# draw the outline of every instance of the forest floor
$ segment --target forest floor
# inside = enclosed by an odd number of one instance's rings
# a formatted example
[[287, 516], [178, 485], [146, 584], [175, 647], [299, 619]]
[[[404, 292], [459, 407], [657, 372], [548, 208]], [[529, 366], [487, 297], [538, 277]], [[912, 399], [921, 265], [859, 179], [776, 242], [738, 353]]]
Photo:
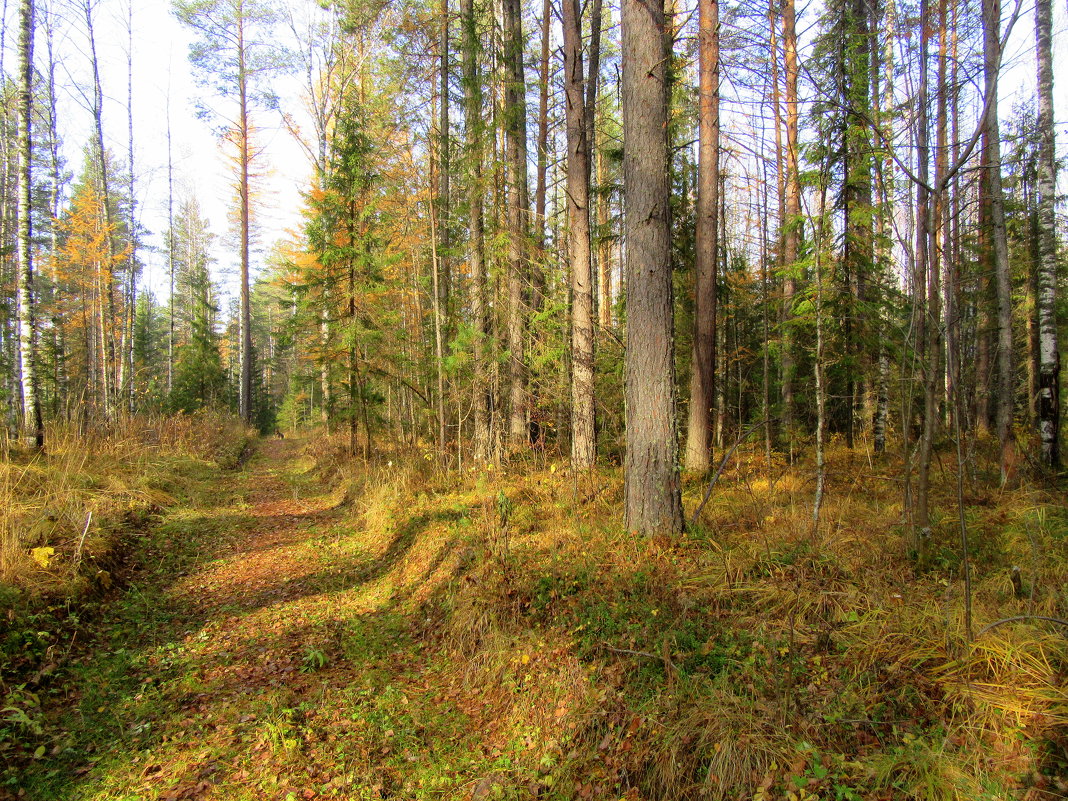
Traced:
[[[546, 463], [509, 475], [488, 470], [459, 483], [426, 466], [385, 463], [344, 477], [322, 457], [319, 443], [265, 440], [241, 469], [204, 468], [135, 546], [134, 565], [93, 623], [76, 637], [25, 733], [17, 780], [0, 789], [0, 799], [228, 799], [731, 798], [771, 800], [1064, 798], [1068, 709], [1065, 639], [1041, 626], [1002, 626], [970, 647], [961, 634], [959, 560], [952, 557], [953, 519], [945, 520], [946, 546], [934, 542], [935, 566], [917, 573], [892, 530], [894, 484], [880, 475], [858, 490], [859, 460], [837, 470], [825, 535], [805, 527], [807, 489], [785, 469], [777, 479], [727, 474], [705, 521], [679, 543], [635, 541], [618, 526], [619, 476], [577, 479]], [[1068, 545], [1068, 514], [1047, 493], [1028, 491], [1015, 518], [1006, 511], [1009, 500], [975, 491], [969, 521], [982, 545], [975, 556], [977, 624], [1013, 614], [1064, 612], [1065, 588], [1047, 579]], [[1024, 600], [1007, 570], [1021, 539], [1043, 548], [1042, 580], [1028, 567]]]

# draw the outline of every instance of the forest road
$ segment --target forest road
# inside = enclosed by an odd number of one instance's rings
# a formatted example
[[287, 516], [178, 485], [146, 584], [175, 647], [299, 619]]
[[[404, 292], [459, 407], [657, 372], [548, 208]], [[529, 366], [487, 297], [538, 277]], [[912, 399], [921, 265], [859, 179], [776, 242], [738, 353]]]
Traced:
[[0, 799], [222, 799], [296, 799], [361, 797], [393, 750], [394, 724], [372, 722], [383, 698], [405, 698], [418, 692], [423, 667], [409, 619], [385, 602], [396, 597], [395, 573], [403, 571], [415, 534], [391, 531], [385, 540], [368, 542], [353, 512], [313, 476], [301, 440], [261, 439], [253, 456], [239, 471], [204, 468], [181, 503], [169, 511], [138, 547], [141, 567], [131, 582], [86, 629], [44, 707], [45, 755], [31, 764], [12, 794], [0, 787]]

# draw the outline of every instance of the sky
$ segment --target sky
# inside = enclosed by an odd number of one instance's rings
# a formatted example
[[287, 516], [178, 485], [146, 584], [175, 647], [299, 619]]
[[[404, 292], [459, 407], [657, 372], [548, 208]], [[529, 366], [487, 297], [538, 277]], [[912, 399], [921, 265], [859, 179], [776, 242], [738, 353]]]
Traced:
[[[226, 295], [234, 295], [237, 269], [236, 250], [230, 231], [230, 213], [234, 205], [233, 178], [211, 124], [196, 117], [196, 98], [209, 91], [197, 85], [187, 56], [191, 36], [173, 15], [170, 0], [133, 0], [133, 79], [134, 159], [138, 216], [148, 235], [140, 255], [146, 266], [142, 284], [159, 297], [166, 297], [169, 282], [162, 248], [168, 224], [168, 117], [170, 122], [175, 211], [184, 197], [196, 196], [216, 238], [214, 271]], [[303, 152], [276, 117], [264, 114], [257, 119], [270, 164], [258, 217], [260, 252], [253, 255], [253, 271], [262, 264], [267, 249], [290, 228], [299, 226], [300, 194], [311, 172]], [[126, 162], [128, 148], [127, 71], [127, 26], [128, 0], [96, 0], [94, 19], [104, 99], [103, 117], [106, 146]], [[83, 161], [83, 150], [92, 135], [92, 116], [82, 95], [92, 85], [88, 44], [80, 18], [77, 24], [61, 25], [55, 48], [63, 64], [56, 77], [60, 87], [59, 122], [68, 169], [77, 176]], [[39, 26], [35, 48], [39, 65], [45, 57], [44, 34]], [[64, 7], [63, 16], [74, 17], [77, 12]]]

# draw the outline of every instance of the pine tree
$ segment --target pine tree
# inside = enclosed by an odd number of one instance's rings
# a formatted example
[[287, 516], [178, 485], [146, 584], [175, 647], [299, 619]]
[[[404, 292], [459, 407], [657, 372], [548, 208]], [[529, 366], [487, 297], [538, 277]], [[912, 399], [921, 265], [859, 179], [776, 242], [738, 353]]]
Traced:
[[626, 528], [646, 534], [674, 534], [682, 531], [682, 514], [677, 456], [671, 271], [670, 210], [667, 126], [667, 31], [662, 0], [624, 0], [622, 22], [624, 161], [627, 256], [626, 430], [625, 500]]
[[250, 267], [252, 235], [252, 199], [254, 172], [253, 163], [258, 151], [253, 144], [253, 116], [256, 108], [273, 108], [277, 102], [267, 85], [267, 78], [280, 70], [285, 64], [285, 55], [270, 44], [270, 27], [275, 23], [275, 13], [270, 6], [257, 0], [176, 0], [174, 10], [179, 19], [194, 31], [198, 38], [190, 48], [190, 60], [203, 84], [212, 86], [219, 96], [236, 100], [236, 109], [223, 113], [229, 138], [236, 148], [235, 171], [237, 176], [240, 265], [240, 368], [239, 401], [240, 416], [248, 423], [252, 423], [252, 352], [250, 294]]

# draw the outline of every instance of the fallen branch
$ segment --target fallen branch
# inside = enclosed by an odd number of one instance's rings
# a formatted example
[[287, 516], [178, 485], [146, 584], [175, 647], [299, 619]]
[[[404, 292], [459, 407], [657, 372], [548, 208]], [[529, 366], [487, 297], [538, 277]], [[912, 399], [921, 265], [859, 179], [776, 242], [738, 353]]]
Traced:
[[90, 509], [87, 516], [84, 527], [77, 545], [74, 557], [74, 561], [76, 569], [80, 565], [81, 557], [85, 539], [91, 523], [92, 517], [92, 510]]
[[671, 660], [665, 655], [657, 655], [649, 652], [627, 649], [623, 649], [614, 647], [602, 642], [599, 644], [601, 648], [617, 654], [637, 656], [654, 660], [662, 663], [666, 666], [670, 666], [671, 670], [677, 671], [677, 668]]

